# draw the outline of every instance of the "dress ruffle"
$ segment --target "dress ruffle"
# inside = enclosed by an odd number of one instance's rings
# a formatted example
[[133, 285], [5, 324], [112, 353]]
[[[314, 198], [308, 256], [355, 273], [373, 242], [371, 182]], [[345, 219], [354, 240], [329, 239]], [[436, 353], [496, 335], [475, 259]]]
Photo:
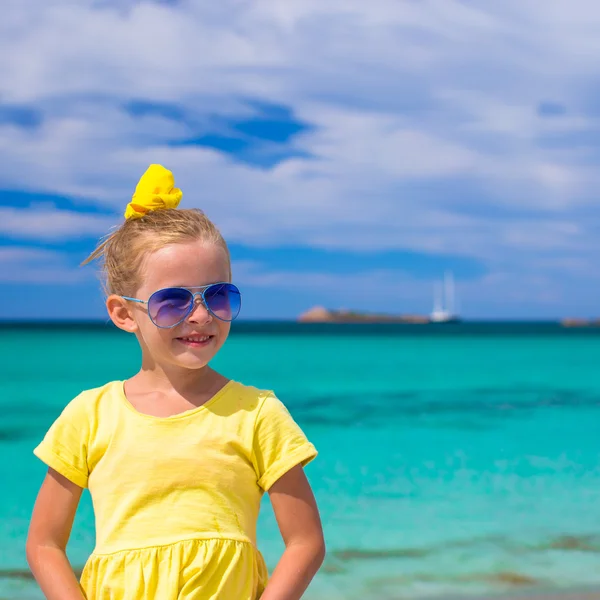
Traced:
[[81, 585], [88, 600], [257, 600], [264, 590], [268, 579], [267, 569], [261, 554], [250, 542], [226, 539], [213, 538], [184, 540], [168, 545], [126, 550], [109, 554], [91, 554], [81, 576]]

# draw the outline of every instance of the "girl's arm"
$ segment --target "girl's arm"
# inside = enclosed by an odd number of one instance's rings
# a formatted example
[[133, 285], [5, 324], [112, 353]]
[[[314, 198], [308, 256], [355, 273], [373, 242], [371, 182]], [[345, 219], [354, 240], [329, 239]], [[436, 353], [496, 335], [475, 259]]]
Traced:
[[325, 559], [325, 545], [321, 523], [315, 499], [301, 464], [290, 470], [271, 486], [269, 493], [275, 514], [286, 548], [260, 600], [299, 600]]
[[39, 492], [33, 512], [26, 547], [27, 559], [32, 572], [47, 600], [85, 600], [85, 596], [79, 584], [66, 555], [66, 547], [70, 534], [78, 504], [83, 490], [60, 474], [50, 468]]

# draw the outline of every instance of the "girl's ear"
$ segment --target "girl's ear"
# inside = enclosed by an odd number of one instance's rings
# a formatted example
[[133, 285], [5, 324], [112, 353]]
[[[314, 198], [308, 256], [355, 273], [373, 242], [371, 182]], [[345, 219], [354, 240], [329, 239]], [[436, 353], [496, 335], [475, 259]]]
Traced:
[[134, 316], [133, 311], [137, 309], [138, 306], [143, 308], [141, 304], [135, 303], [128, 301], [117, 295], [111, 294], [106, 300], [106, 307], [110, 318], [117, 327], [127, 332], [134, 333], [138, 331], [138, 326]]

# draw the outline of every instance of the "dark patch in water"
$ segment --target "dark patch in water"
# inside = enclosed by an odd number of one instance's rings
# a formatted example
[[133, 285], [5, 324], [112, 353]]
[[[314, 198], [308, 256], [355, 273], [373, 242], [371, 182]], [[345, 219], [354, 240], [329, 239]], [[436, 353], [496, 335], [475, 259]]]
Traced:
[[[303, 422], [312, 424], [345, 426], [389, 424], [389, 419], [425, 419], [434, 427], [449, 427], [454, 428], [458, 425], [471, 430], [489, 429], [498, 420], [517, 418], [526, 413], [546, 408], [590, 408], [597, 409], [600, 405], [600, 398], [597, 394], [557, 389], [538, 389], [513, 387], [508, 389], [500, 388], [469, 390], [463, 392], [438, 390], [412, 391], [394, 390], [382, 393], [332, 394], [325, 396], [299, 396], [292, 391], [283, 394], [294, 413]], [[452, 420], [445, 422], [439, 419], [447, 415]]]
[[[3, 416], [7, 419], [17, 417], [22, 417], [30, 420], [34, 414], [36, 420], [42, 418], [55, 418], [60, 414], [62, 407], [58, 405], [52, 406], [37, 403], [33, 398], [18, 398], [11, 398], [11, 402], [2, 405], [2, 410]], [[65, 405], [68, 401], [68, 398], [64, 403]]]
[[538, 549], [543, 550], [547, 549], [552, 550], [575, 551], [596, 553], [600, 551], [600, 536], [589, 535], [579, 536], [565, 535], [550, 541], [547, 545], [538, 547]]
[[[4, 570], [0, 569], [0, 579], [9, 579], [27, 581], [34, 581], [34, 577], [30, 570], [26, 569], [8, 569]], [[79, 578], [81, 575], [83, 568], [74, 568], [75, 575]]]
[[34, 580], [33, 574], [29, 570], [23, 569], [10, 569], [6, 570], [0, 570], [0, 579], [14, 579], [18, 580], [29, 581]]
[[330, 551], [328, 555], [333, 559], [344, 562], [358, 560], [412, 559], [417, 558], [422, 558], [441, 551], [464, 548], [481, 548], [482, 545], [492, 545], [510, 550], [514, 550], [514, 544], [509, 540], [500, 536], [485, 536], [480, 538], [450, 541], [433, 547], [412, 548], [368, 549], [360, 549], [352, 548]]
[[543, 581], [521, 573], [508, 571], [493, 573], [479, 573], [459, 574], [455, 575], [449, 574], [417, 573], [411, 575], [374, 578], [370, 582], [376, 586], [398, 586], [416, 582], [439, 583], [484, 583], [522, 588], [523, 587], [536, 587], [542, 585]]
[[382, 399], [395, 400], [409, 400], [416, 399], [420, 397], [421, 393], [420, 391], [392, 391], [376, 395]]
[[339, 574], [345, 572], [345, 569], [340, 565], [330, 560], [326, 560], [326, 561], [321, 568], [321, 572], [331, 575]]
[[26, 429], [20, 428], [19, 429], [15, 428], [6, 427], [4, 428], [0, 428], [0, 443], [10, 443], [30, 438], [32, 436], [32, 432]]
[[512, 550], [514, 547], [514, 543], [505, 537], [497, 535], [488, 535], [470, 539], [466, 539], [452, 540], [438, 546], [434, 549], [437, 551], [441, 550], [480, 547], [483, 545], [491, 545], [497, 547], [501, 547]]
[[538, 585], [542, 582], [530, 576], [515, 572], [500, 572], [482, 576], [482, 579], [491, 583], [507, 584], [515, 587], [532, 586]]
[[[591, 535], [587, 536], [578, 536], [566, 535], [551, 539], [546, 543], [535, 545], [517, 542], [505, 537], [496, 535], [492, 535], [471, 539], [453, 540], [434, 546], [417, 548], [413, 547], [409, 548], [368, 549], [350, 548], [330, 551], [328, 555], [329, 560], [335, 562], [330, 567], [334, 573], [344, 569], [340, 564], [355, 561], [385, 560], [396, 559], [414, 559], [423, 558], [438, 553], [460, 549], [471, 550], [479, 553], [485, 551], [485, 546], [494, 546], [512, 554], [521, 553], [542, 552], [550, 550], [558, 550], [592, 552], [600, 552], [600, 537]], [[526, 580], [521, 580], [514, 574], [503, 572], [499, 574], [493, 574], [489, 576], [501, 579], [505, 579], [504, 584], [513, 581], [513, 585], [518, 585], [520, 580], [524, 586]], [[533, 580], [529, 583], [538, 583]]]
[[378, 550], [350, 549], [331, 552], [332, 557], [342, 561], [359, 560], [375, 560], [401, 558], [421, 558], [427, 556], [431, 551], [426, 549], [410, 548], [402, 548], [400, 549]]

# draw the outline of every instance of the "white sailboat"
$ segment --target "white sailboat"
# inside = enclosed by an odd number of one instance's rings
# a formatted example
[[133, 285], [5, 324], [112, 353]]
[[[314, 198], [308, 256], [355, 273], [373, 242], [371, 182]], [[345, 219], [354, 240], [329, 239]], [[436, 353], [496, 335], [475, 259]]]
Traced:
[[433, 309], [430, 315], [430, 321], [436, 323], [455, 322], [460, 320], [457, 314], [456, 305], [456, 298], [453, 274], [450, 272], [445, 272], [443, 284], [439, 281], [434, 283], [434, 302]]

